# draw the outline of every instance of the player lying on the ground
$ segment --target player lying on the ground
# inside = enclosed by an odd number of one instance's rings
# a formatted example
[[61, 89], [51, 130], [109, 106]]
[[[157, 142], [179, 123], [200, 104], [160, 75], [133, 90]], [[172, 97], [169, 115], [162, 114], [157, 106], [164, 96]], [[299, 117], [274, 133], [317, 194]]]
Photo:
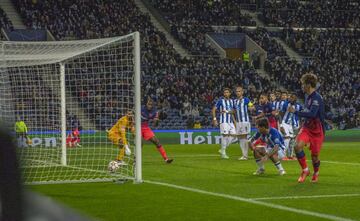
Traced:
[[73, 129], [68, 135], [66, 139], [66, 143], [67, 147], [73, 147], [78, 146], [76, 147], [81, 147], [80, 142], [80, 133], [78, 129], [79, 128], [73, 128]]
[[278, 130], [269, 126], [269, 121], [265, 118], [261, 118], [256, 121], [256, 125], [258, 132], [251, 138], [250, 143], [251, 147], [254, 151], [254, 155], [256, 163], [258, 167], [254, 175], [259, 175], [265, 173], [264, 162], [270, 158], [273, 163], [278, 170], [280, 175], [287, 174], [281, 164], [280, 160], [285, 156], [285, 151], [284, 142], [282, 137]]
[[135, 129], [134, 128], [134, 116], [132, 112], [133, 111], [128, 111], [126, 115], [120, 118], [117, 122], [108, 132], [108, 139], [112, 141], [112, 143], [118, 147], [119, 148], [119, 152], [116, 158], [118, 165], [127, 165], [127, 164], [123, 159], [125, 154], [127, 155], [131, 155], [131, 151], [126, 137], [127, 131], [134, 133]]

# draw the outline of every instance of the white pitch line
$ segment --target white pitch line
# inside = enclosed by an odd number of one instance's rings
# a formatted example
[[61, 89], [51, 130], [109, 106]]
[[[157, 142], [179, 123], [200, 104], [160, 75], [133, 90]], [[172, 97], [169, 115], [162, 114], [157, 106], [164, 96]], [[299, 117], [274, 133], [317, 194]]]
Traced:
[[324, 163], [337, 164], [349, 165], [356, 166], [360, 166], [360, 163], [343, 162], [335, 161], [326, 161], [320, 160], [321, 163]]
[[337, 221], [354, 221], [354, 220], [347, 218], [340, 217], [332, 215], [315, 212], [306, 210], [293, 208], [276, 204], [265, 202], [255, 200], [250, 198], [246, 198], [232, 195], [213, 192], [193, 188], [189, 187], [160, 182], [147, 180], [144, 180], [145, 183], [164, 186], [176, 189], [179, 189], [192, 192], [208, 195], [220, 197], [244, 202], [258, 205], [277, 209], [287, 211], [304, 215], [307, 215]]
[[294, 196], [276, 197], [272, 197], [254, 198], [250, 198], [253, 200], [268, 200], [285, 199], [306, 199], [321, 198], [325, 198], [342, 197], [355, 197], [360, 196], [360, 193], [357, 193], [353, 194], [338, 194], [326, 195], [322, 195], [304, 196]]

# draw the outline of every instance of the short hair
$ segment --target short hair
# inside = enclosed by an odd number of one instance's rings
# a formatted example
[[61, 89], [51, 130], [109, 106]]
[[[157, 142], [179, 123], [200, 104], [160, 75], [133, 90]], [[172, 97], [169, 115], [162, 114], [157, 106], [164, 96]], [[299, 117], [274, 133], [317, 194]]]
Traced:
[[269, 127], [269, 123], [267, 118], [261, 118], [256, 121], [256, 125], [259, 127], [263, 127], [268, 129]]
[[264, 92], [260, 93], [260, 96], [258, 97], [265, 96], [267, 98], [268, 98], [268, 94]]
[[240, 85], [238, 85], [235, 87], [236, 89], [239, 88], [243, 89], [244, 88]]
[[224, 93], [226, 90], [230, 92], [231, 92], [231, 89], [227, 87], [226, 86], [223, 90]]
[[288, 94], [288, 92], [287, 91], [283, 91], [280, 93], [284, 94]]
[[316, 88], [317, 82], [318, 84], [318, 79], [316, 75], [312, 73], [308, 73], [304, 74], [301, 78], [301, 82], [304, 84], [309, 85], [313, 88]]

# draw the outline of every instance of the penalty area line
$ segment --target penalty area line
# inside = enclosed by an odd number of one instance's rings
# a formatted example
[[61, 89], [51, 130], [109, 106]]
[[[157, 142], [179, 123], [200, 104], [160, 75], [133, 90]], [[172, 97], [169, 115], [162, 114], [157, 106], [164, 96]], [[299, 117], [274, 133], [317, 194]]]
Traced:
[[226, 194], [208, 191], [194, 188], [183, 186], [167, 183], [155, 181], [148, 180], [144, 180], [145, 183], [169, 187], [171, 188], [183, 190], [202, 194], [224, 198], [248, 203], [267, 207], [295, 213], [303, 215], [307, 215], [336, 221], [354, 221], [354, 220], [337, 216], [322, 213], [316, 212], [300, 209], [284, 206], [272, 203], [259, 201], [254, 199], [237, 196]]

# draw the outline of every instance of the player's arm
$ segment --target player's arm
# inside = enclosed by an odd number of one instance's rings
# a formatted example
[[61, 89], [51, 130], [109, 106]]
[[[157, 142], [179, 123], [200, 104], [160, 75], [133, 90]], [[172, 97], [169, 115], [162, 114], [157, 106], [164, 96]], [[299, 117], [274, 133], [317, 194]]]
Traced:
[[317, 113], [319, 109], [319, 105], [318, 102], [314, 102], [317, 100], [315, 100], [308, 111], [296, 111], [293, 107], [289, 108], [289, 112], [291, 112], [296, 113], [299, 117], [312, 118], [316, 117]]
[[248, 141], [249, 147], [250, 148], [253, 150], [254, 150], [257, 144], [256, 145], [256, 141], [260, 138], [261, 134], [258, 132], [256, 132], [256, 134], [250, 138], [249, 143]]
[[215, 106], [213, 106], [212, 111], [212, 121], [214, 126], [218, 126], [217, 118], [216, 117], [216, 113], [217, 107]]
[[156, 112], [155, 117], [154, 116], [153, 121], [154, 127], [158, 126], [159, 122], [159, 112]]
[[261, 112], [261, 113], [255, 116], [254, 115], [255, 120], [260, 118], [265, 117], [265, 113], [263, 112]]

